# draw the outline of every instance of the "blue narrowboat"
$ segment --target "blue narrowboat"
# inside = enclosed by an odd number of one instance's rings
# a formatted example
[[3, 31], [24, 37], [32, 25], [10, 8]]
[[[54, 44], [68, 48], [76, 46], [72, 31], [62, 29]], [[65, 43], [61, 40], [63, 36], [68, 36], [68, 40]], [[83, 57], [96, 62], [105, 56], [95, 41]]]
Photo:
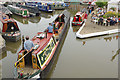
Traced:
[[38, 7], [40, 11], [51, 12], [53, 12], [53, 10], [50, 5], [47, 5], [47, 3], [35, 2], [30, 2], [32, 3], [28, 3], [25, 5], [33, 6], [37, 6]]

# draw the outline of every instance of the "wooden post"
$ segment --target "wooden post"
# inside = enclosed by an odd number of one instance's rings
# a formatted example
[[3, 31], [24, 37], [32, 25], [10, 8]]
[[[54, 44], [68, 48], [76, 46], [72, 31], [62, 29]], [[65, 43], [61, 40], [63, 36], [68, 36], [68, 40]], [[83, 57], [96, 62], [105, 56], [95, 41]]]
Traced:
[[24, 50], [24, 41], [25, 43], [24, 34], [22, 37], [22, 50]]
[[47, 37], [47, 30], [46, 32], [46, 39]]

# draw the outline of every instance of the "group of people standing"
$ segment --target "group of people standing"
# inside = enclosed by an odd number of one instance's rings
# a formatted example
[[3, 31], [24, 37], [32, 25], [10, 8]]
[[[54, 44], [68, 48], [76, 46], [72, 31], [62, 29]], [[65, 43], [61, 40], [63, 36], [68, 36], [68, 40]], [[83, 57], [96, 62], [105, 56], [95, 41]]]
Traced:
[[104, 14], [105, 16], [106, 10], [102, 8], [97, 8], [97, 12], [95, 13], [93, 12], [91, 17], [92, 21], [91, 19], [92, 22], [97, 22], [99, 26], [100, 25], [104, 25], [103, 24], [107, 26], [110, 25], [110, 26], [114, 25], [119, 21], [117, 17], [114, 17], [116, 16], [105, 18], [107, 19], [103, 18]]

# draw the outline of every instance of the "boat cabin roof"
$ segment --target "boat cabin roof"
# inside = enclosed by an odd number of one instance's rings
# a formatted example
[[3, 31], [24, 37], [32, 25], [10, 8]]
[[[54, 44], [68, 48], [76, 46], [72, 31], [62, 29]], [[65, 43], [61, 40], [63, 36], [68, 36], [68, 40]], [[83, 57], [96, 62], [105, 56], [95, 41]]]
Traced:
[[10, 5], [7, 6], [14, 8], [21, 10], [26, 10], [28, 9], [24, 9], [16, 6]]
[[[2, 28], [2, 32], [8, 32], [15, 31], [19, 31], [19, 29], [17, 23], [16, 23], [14, 19], [13, 21], [13, 19], [8, 17], [7, 15], [2, 13], [1, 11], [0, 13], [0, 21], [2, 22], [3, 26], [1, 26]], [[10, 28], [15, 28], [13, 29]]]
[[78, 12], [74, 15], [77, 16], [82, 16], [84, 14], [82, 12]]
[[[37, 46], [37, 49], [34, 50], [34, 54], [37, 55], [40, 51], [44, 49], [49, 42], [51, 38], [53, 35], [53, 33], [47, 33], [47, 39], [46, 37], [46, 33], [42, 32], [38, 32], [38, 35], [33, 37], [31, 41], [34, 43], [34, 47]], [[41, 39], [40, 36], [44, 36], [45, 37]], [[21, 51], [20, 52], [21, 54]]]

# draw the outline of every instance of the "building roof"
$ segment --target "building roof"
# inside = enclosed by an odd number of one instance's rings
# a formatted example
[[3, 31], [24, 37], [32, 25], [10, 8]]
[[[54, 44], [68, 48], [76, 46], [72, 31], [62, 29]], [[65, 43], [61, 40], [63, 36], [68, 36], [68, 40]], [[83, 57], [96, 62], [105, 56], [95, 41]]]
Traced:
[[117, 4], [120, 2], [120, 0], [111, 0], [107, 3], [110, 4], [114, 4], [112, 3]]

